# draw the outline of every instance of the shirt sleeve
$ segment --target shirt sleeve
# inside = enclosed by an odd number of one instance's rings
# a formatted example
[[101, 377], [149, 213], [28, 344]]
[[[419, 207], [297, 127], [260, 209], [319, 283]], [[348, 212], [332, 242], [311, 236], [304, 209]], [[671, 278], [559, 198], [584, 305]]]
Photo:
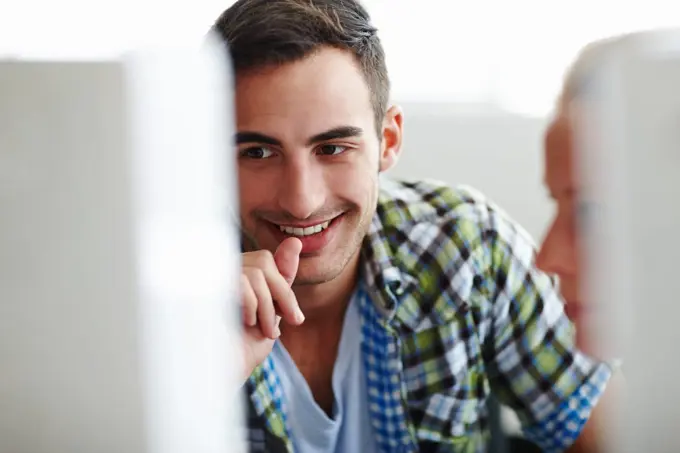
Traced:
[[491, 328], [485, 339], [485, 359], [492, 391], [501, 402], [516, 411], [522, 424], [525, 435], [547, 452], [560, 452], [572, 445], [579, 435], [603, 392], [613, 371], [608, 364], [585, 355], [576, 348], [574, 328], [566, 315], [556, 280], [538, 269], [535, 264], [535, 248], [533, 242], [523, 230], [502, 213], [491, 209], [484, 230], [488, 260], [486, 264], [487, 290], [492, 303]]

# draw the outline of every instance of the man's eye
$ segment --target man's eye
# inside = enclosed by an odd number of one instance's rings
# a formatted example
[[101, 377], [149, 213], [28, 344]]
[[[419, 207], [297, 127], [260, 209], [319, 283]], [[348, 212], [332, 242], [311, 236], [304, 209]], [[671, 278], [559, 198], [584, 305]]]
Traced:
[[332, 145], [328, 144], [330, 145], [322, 145], [318, 148], [319, 152], [319, 154], [326, 155], [335, 155], [340, 154], [346, 151], [347, 147], [338, 145]]
[[251, 147], [241, 151], [240, 154], [241, 157], [252, 159], [265, 159], [270, 157], [273, 155], [273, 151], [265, 147]]

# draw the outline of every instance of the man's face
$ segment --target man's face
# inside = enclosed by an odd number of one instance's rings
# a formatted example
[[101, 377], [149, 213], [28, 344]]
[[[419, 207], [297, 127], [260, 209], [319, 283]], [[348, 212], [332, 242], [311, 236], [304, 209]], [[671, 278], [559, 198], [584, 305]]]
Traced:
[[267, 249], [273, 252], [284, 239], [292, 235], [300, 238], [303, 244], [295, 285], [324, 283], [338, 277], [354, 260], [367, 231], [376, 207], [378, 188], [378, 173], [392, 166], [400, 147], [401, 137], [401, 114], [395, 108], [389, 111], [382, 126], [382, 137], [377, 136], [369, 89], [359, 68], [351, 54], [336, 49], [324, 48], [299, 62], [238, 74], [236, 86], [236, 102], [240, 212], [245, 239], [256, 249]]
[[579, 249], [580, 245], [579, 232], [579, 225], [585, 204], [579, 198], [579, 188], [574, 173], [573, 160], [574, 154], [572, 129], [567, 112], [563, 111], [557, 116], [548, 129], [545, 141], [545, 160], [544, 177], [547, 188], [556, 206], [556, 214], [540, 248], [537, 263], [544, 271], [558, 275], [560, 279], [562, 294], [567, 303], [565, 308], [568, 316], [577, 324], [584, 306], [579, 296], [581, 280]]

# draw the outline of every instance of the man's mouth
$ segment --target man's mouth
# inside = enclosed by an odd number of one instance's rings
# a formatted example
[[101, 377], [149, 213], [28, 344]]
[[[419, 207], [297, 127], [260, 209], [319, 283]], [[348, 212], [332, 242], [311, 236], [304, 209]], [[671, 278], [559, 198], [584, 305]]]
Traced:
[[301, 256], [313, 255], [318, 253], [333, 241], [338, 232], [338, 228], [345, 216], [344, 213], [331, 218], [319, 219], [315, 221], [307, 222], [287, 223], [267, 222], [278, 243], [288, 238], [293, 237], [297, 238], [302, 242], [302, 246]]
[[328, 228], [332, 220], [316, 224], [302, 227], [303, 226], [297, 226], [277, 225], [281, 232], [293, 236], [302, 237], [311, 236], [319, 233], [323, 231]]

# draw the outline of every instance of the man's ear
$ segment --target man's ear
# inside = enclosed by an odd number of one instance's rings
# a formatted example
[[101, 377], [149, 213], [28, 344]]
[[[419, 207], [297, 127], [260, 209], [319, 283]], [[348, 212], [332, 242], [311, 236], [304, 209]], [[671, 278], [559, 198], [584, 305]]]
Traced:
[[394, 105], [388, 109], [383, 120], [381, 147], [379, 165], [380, 172], [385, 172], [395, 165], [401, 152], [403, 132], [403, 110], [398, 106]]

